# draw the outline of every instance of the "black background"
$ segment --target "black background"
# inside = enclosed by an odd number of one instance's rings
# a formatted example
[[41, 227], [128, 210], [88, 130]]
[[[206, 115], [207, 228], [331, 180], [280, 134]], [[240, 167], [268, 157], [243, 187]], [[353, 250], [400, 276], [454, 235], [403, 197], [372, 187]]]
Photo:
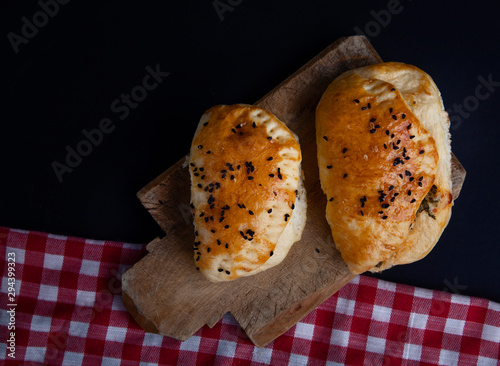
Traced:
[[[267, 2], [244, 0], [150, 2], [100, 2], [72, 0], [59, 8], [26, 44], [19, 44], [17, 54], [7, 36], [12, 32], [22, 37], [23, 16], [32, 21], [42, 7], [36, 2], [2, 2], [0, 14], [1, 56], [1, 133], [0, 226], [100, 239], [146, 243], [162, 232], [136, 198], [136, 192], [171, 165], [187, 154], [196, 125], [202, 113], [214, 104], [253, 103], [336, 39], [364, 31], [383, 60], [407, 62], [416, 65], [431, 75], [441, 91], [445, 105], [452, 118], [452, 149], [468, 172], [460, 198], [456, 201], [451, 221], [435, 249], [422, 261], [386, 271], [378, 277], [401, 283], [487, 298], [500, 302], [500, 286], [497, 273], [500, 257], [498, 170], [500, 124], [496, 107], [500, 100], [500, 87], [481, 88], [482, 101], [475, 97], [480, 77], [500, 82], [499, 9], [490, 2], [450, 1], [299, 1]], [[81, 131], [96, 129], [103, 118], [109, 118], [115, 127], [71, 173], [64, 173], [60, 183], [52, 167], [54, 161], [65, 164], [66, 146], [76, 147], [84, 138]], [[157, 65], [170, 75], [122, 120], [109, 107], [113, 101], [142, 83], [148, 65], [153, 68]], [[228, 8], [216, 10], [214, 4], [227, 4]], [[465, 104], [462, 114], [453, 109]], [[43, 14], [37, 20], [43, 23]]]

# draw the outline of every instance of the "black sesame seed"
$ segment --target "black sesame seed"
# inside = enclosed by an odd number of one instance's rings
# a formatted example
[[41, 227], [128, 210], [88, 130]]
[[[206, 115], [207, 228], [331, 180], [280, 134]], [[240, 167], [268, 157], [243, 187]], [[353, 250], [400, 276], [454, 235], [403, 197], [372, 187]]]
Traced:
[[224, 271], [221, 267], [220, 269], [219, 267], [218, 272], [223, 272]]
[[382, 216], [383, 221], [384, 220], [387, 219], [388, 216]]
[[220, 245], [221, 243], [219, 239], [217, 239], [217, 244]]
[[199, 267], [195, 267], [197, 268], [195, 269], [199, 271], [200, 270]]
[[325, 141], [329, 141], [328, 140], [327, 136], [323, 136], [323, 138]]
[[220, 224], [222, 221], [224, 221], [225, 218], [223, 217], [221, 217], [219, 221]]
[[254, 177], [253, 176], [249, 176], [248, 179], [248, 180], [252, 180]]
[[379, 214], [383, 214], [383, 211], [378, 211]]
[[235, 179], [234, 175], [231, 175], [230, 178], [230, 180], [234, 180]]
[[398, 146], [401, 142], [401, 140], [398, 139], [396, 143]]
[[421, 187], [423, 186], [422, 182], [418, 182], [418, 186]]
[[361, 215], [364, 216], [364, 214], [363, 210], [360, 210]]
[[394, 120], [398, 120], [397, 119], [396, 115], [392, 115], [392, 117]]
[[292, 211], [293, 209], [294, 211], [295, 206], [293, 203], [291, 206]]
[[408, 190], [408, 194], [410, 197], [411, 193], [411, 190]]
[[395, 91], [395, 88], [392, 88], [391, 91]]
[[334, 198], [333, 197], [328, 200], [331, 202], [332, 202]]
[[272, 214], [272, 209], [269, 209], [267, 212], [270, 214], [271, 212]]
[[384, 148], [387, 149], [387, 146], [384, 142]]
[[400, 194], [398, 193], [394, 193], [394, 197], [398, 196]]
[[199, 176], [199, 173], [195, 173], [192, 175], [196, 176]]
[[321, 253], [320, 252], [318, 248], [315, 248], [315, 250], [317, 253]]
[[236, 133], [236, 130], [233, 128], [230, 130], [234, 133]]
[[424, 154], [425, 150], [421, 150], [420, 149], [419, 154]]
[[391, 134], [390, 133], [389, 129], [388, 131], [387, 129], [385, 133], [387, 134], [385, 135], [387, 135]]
[[406, 117], [406, 115], [404, 114], [402, 114], [402, 119], [405, 119]]
[[225, 229], [229, 228], [229, 225], [225, 225], [224, 227]]
[[369, 103], [368, 102], [367, 106], [370, 110], [371, 107], [371, 104]]
[[349, 174], [344, 174], [343, 177], [344, 180], [348, 175]]
[[254, 212], [250, 210], [247, 212], [251, 215], [254, 215]]
[[410, 139], [416, 138], [415, 137], [415, 135], [410, 135]]
[[370, 132], [370, 133], [374, 133], [378, 130], [374, 128], [375, 129], [371, 129]]
[[378, 129], [379, 127], [380, 129], [380, 125], [375, 125], [374, 127]]
[[411, 129], [412, 125], [411, 122], [407, 127], [407, 129]]
[[332, 167], [332, 165], [327, 165], [327, 169], [331, 169]]
[[199, 178], [203, 180], [205, 177], [205, 175], [203, 175]]
[[230, 275], [230, 271], [227, 270], [224, 272], [228, 275]]
[[285, 214], [284, 219], [286, 221], [289, 219], [287, 218], [291, 216], [289, 214]]
[[417, 200], [415, 199], [413, 199], [409, 202], [412, 203], [413, 203]]
[[274, 174], [269, 174], [269, 177], [272, 177], [270, 178], [274, 177]]
[[394, 188], [394, 186], [392, 185], [389, 186], [389, 191], [392, 191]]
[[389, 111], [392, 115], [393, 112], [393, 108], [390, 108]]
[[194, 163], [190, 163], [190, 166], [194, 167], [196, 165]]
[[273, 157], [270, 157], [266, 160], [269, 161], [273, 160]]
[[219, 172], [223, 173], [227, 173], [227, 170], [222, 170]]
[[405, 174], [406, 176], [410, 176], [413, 174], [407, 170], [405, 170]]
[[410, 182], [414, 180], [414, 177], [410, 177], [409, 180]]
[[402, 180], [403, 179], [403, 175], [401, 174], [399, 174], [399, 176]]
[[257, 127], [255, 122], [252, 122], [252, 127], [255, 128]]
[[211, 229], [211, 232], [213, 233], [217, 232], [213, 229]]
[[391, 133], [391, 138], [394, 138], [395, 136], [394, 132], [392, 135]]
[[382, 204], [381, 207], [384, 208], [388, 208], [390, 205], [386, 203], [387, 204]]
[[410, 158], [411, 157], [408, 156], [404, 157], [404, 160], [409, 160]]
[[273, 138], [270, 136], [266, 138], [269, 140], [271, 140]]
[[200, 260], [200, 256], [197, 256], [196, 261], [199, 261]]
[[345, 148], [342, 150], [342, 151], [344, 155], [347, 151], [347, 148]]
[[363, 107], [360, 109], [365, 110], [367, 109], [367, 107]]
[[422, 175], [419, 179], [419, 181], [422, 181], [423, 180], [423, 176]]
[[228, 243], [226, 243], [225, 246], [226, 250], [228, 247]]
[[198, 149], [202, 149], [204, 147], [202, 145], [198, 145]]
[[375, 122], [376, 120], [376, 118], [372, 118], [371, 117], [370, 122]]
[[208, 124], [208, 122], [206, 122], [202, 124], [204, 125], [202, 126], [207, 126]]
[[394, 202], [394, 201], [396, 197], [392, 197], [390, 201], [393, 202]]
[[200, 188], [202, 188], [202, 185], [200, 184], [196, 185]]
[[270, 256], [274, 256], [272, 255], [274, 254], [272, 250], [270, 253]]
[[354, 102], [359, 103], [359, 100], [358, 99], [354, 99]]

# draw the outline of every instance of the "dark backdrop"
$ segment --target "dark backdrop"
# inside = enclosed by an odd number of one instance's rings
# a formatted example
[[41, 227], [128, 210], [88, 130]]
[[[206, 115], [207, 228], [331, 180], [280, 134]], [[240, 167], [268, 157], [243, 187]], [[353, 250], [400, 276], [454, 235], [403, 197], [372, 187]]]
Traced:
[[[139, 189], [187, 153], [195, 127], [202, 113], [213, 105], [256, 101], [321, 50], [340, 37], [364, 32], [384, 60], [411, 63], [428, 72], [438, 85], [452, 120], [452, 148], [468, 172], [461, 196], [456, 202], [451, 221], [437, 246], [423, 261], [390, 269], [379, 277], [397, 282], [500, 300], [500, 286], [497, 273], [500, 257], [498, 170], [500, 121], [497, 112], [500, 95], [499, 9], [478, 1], [295, 1], [269, 2], [242, 0], [143, 2], [43, 0], [19, 3], [11, 0], [2, 2], [0, 14], [1, 56], [1, 133], [0, 226], [93, 238], [145, 243], [162, 233], [135, 196]], [[144, 95], [139, 88], [146, 74], [161, 73], [145, 80], [150, 90]], [[80, 160], [71, 153], [72, 148], [88, 154]], [[138, 102], [127, 98], [132, 92]]]

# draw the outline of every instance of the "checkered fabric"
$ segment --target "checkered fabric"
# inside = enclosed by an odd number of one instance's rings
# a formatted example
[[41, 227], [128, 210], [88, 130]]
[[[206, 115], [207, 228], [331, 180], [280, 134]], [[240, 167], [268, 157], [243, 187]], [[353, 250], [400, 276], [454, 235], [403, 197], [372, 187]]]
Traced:
[[205, 326], [185, 342], [144, 332], [127, 312], [121, 302], [120, 277], [123, 272], [146, 254], [145, 245], [90, 240], [0, 228], [0, 247], [3, 271], [0, 301], [0, 359], [6, 359], [5, 364], [24, 365], [234, 365], [455, 365], [498, 365], [500, 356], [500, 304], [486, 300], [391, 283], [360, 275], [303, 319], [295, 326], [264, 348], [256, 348], [228, 313], [211, 329]]

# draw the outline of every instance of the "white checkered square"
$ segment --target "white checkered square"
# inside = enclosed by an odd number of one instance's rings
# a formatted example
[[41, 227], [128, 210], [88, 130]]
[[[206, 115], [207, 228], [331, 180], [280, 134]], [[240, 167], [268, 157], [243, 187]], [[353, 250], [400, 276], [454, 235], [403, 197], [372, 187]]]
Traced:
[[488, 309], [495, 311], [500, 312], [500, 303], [490, 301], [489, 303], [488, 301]]
[[[1, 292], [4, 293], [8, 293], [9, 283], [9, 277], [4, 276], [3, 278], [2, 276]], [[22, 282], [19, 278], [19, 281], [16, 277], [15, 280], [14, 287], [16, 294], [19, 294], [20, 292], [21, 284]]]
[[444, 328], [444, 332], [447, 333], [455, 335], [462, 335], [464, 330], [465, 322], [464, 320], [459, 320], [451, 318], [447, 318], [446, 323]]
[[296, 324], [296, 327], [294, 335], [297, 338], [312, 340], [314, 331], [314, 326], [313, 324], [303, 323], [300, 322]]
[[422, 351], [422, 347], [423, 346], [414, 344], [406, 343], [404, 347], [403, 355], [403, 359], [409, 360], [413, 360], [417, 361], [421, 360]]
[[41, 284], [39, 290], [38, 299], [53, 302], [57, 302], [58, 294], [58, 287], [54, 286], [45, 285]]
[[80, 273], [83, 274], [91, 276], [98, 276], [99, 272], [100, 263], [96, 261], [94, 261], [83, 259], [81, 264]]
[[220, 356], [226, 356], [224, 357], [234, 358], [235, 353], [237, 344], [234, 342], [222, 340], [220, 340], [217, 349], [216, 354]]
[[483, 327], [481, 339], [486, 340], [497, 343], [500, 339], [500, 327], [491, 326], [485, 324]]
[[122, 300], [122, 296], [115, 295], [114, 297], [113, 295], [112, 310], [122, 311], [126, 311], [126, 309], [123, 304]]
[[[24, 264], [25, 260], [25, 250], [23, 249], [6, 246], [6, 253], [10, 253], [14, 252], [15, 254], [15, 263], [18, 264]], [[7, 259], [7, 254], [6, 257]]]
[[62, 267], [63, 264], [64, 256], [45, 253], [43, 267], [49, 269], [57, 270], [60, 271]]
[[66, 351], [64, 354], [63, 365], [81, 365], [83, 361], [83, 353], [79, 353]]
[[457, 365], [458, 363], [459, 357], [459, 353], [457, 352], [452, 351], [444, 349], [441, 349], [439, 360], [439, 364], [442, 365]]
[[394, 283], [381, 280], [380, 279], [377, 283], [377, 287], [378, 289], [392, 292], [396, 292], [396, 284]]
[[470, 306], [470, 297], [462, 295], [456, 294], [452, 294], [451, 302], [454, 304], [469, 306]]
[[116, 358], [107, 357], [103, 357], [102, 360], [101, 366], [120, 366], [121, 362], [121, 360]]
[[331, 335], [330, 344], [343, 347], [347, 347], [349, 339], [349, 332], [347, 331], [337, 330], [333, 330]]
[[428, 321], [429, 315], [425, 314], [415, 313], [411, 313], [410, 316], [409, 323], [411, 328], [420, 329], [425, 329]]
[[289, 361], [288, 365], [299, 366], [304, 366], [308, 364], [308, 357], [303, 355], [293, 354], [294, 353], [290, 354]]
[[35, 331], [48, 333], [50, 330], [51, 324], [51, 320], [53, 320], [49, 317], [34, 315], [33, 314], [30, 329], [31, 331]]
[[86, 338], [87, 336], [88, 331], [89, 327], [89, 323], [85, 323], [76, 321], [71, 321], [70, 326], [68, 331], [69, 335], [82, 338]]
[[477, 362], [478, 360], [477, 365], [484, 366], [498, 366], [498, 360], [490, 358], [479, 356]]
[[433, 293], [431, 290], [420, 288], [415, 288], [414, 291], [414, 296], [417, 297], [425, 299], [432, 299], [433, 295]]
[[331, 361], [327, 361], [325, 365], [326, 366], [343, 366], [346, 364], [342, 363], [339, 363]]
[[373, 320], [387, 323], [390, 321], [392, 310], [391, 308], [375, 305], [373, 307], [372, 318]]
[[108, 327], [105, 340], [109, 341], [113, 341], [123, 343], [125, 339], [127, 331], [127, 328], [119, 327], [108, 326]]
[[77, 306], [92, 307], [95, 301], [96, 296], [95, 292], [89, 291], [77, 290], [76, 300], [75, 303]]
[[198, 352], [200, 344], [201, 338], [202, 337], [196, 336], [191, 336], [190, 338], [185, 341], [183, 341], [180, 345], [179, 349], [189, 351]]
[[164, 337], [158, 334], [150, 333], [145, 333], [143, 342], [143, 346], [154, 347], [161, 347], [162, 342]]
[[352, 316], [354, 313], [355, 302], [354, 300], [346, 299], [339, 297], [338, 297], [337, 301], [336, 312], [339, 313]]
[[26, 346], [26, 353], [25, 351], [24, 361], [34, 361], [43, 362], [45, 357], [46, 349], [45, 347], [32, 347], [28, 346], [27, 348]]
[[256, 363], [261, 363], [269, 365], [271, 361], [272, 355], [273, 350], [270, 348], [262, 348], [254, 347], [252, 358], [252, 361]]
[[386, 341], [384, 338], [380, 338], [376, 337], [368, 336], [366, 342], [366, 351], [379, 354], [384, 354], [385, 351]]

